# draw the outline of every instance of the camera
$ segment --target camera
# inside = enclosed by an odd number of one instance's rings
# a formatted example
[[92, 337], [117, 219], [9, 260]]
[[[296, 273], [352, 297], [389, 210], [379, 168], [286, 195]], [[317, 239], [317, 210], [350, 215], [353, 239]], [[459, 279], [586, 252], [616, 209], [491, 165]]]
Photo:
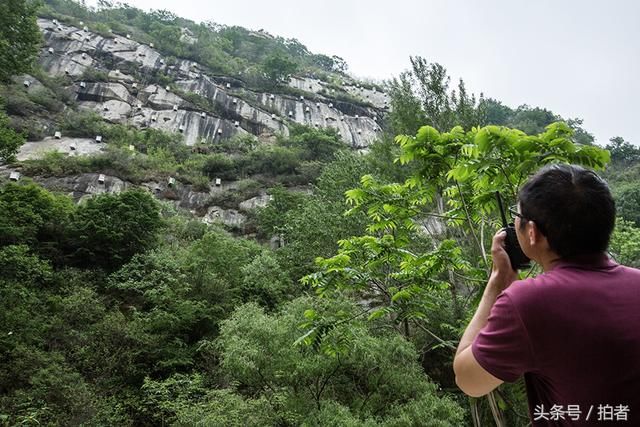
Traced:
[[523, 252], [518, 242], [514, 223], [508, 223], [505, 213], [500, 193], [496, 191], [496, 197], [501, 216], [503, 228], [506, 232], [505, 249], [509, 257], [512, 268], [515, 270], [525, 269], [530, 268], [530, 260]]

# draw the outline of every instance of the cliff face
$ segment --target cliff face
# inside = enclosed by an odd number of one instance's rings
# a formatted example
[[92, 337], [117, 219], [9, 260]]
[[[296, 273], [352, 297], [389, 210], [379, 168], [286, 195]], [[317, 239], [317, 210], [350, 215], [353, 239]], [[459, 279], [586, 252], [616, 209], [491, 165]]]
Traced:
[[[79, 109], [94, 111], [107, 122], [133, 125], [139, 129], [151, 128], [181, 133], [185, 144], [192, 145], [199, 143], [212, 144], [243, 134], [254, 135], [261, 141], [270, 141], [277, 134], [288, 135], [292, 123], [337, 130], [344, 142], [354, 149], [363, 150], [377, 138], [381, 130], [378, 122], [388, 108], [387, 94], [343, 81], [337, 95], [336, 86], [313, 77], [293, 76], [285, 93], [263, 93], [251, 89], [240, 79], [211, 74], [200, 63], [165, 57], [151, 45], [141, 44], [128, 37], [114, 34], [101, 35], [84, 28], [71, 26], [50, 19], [38, 19], [44, 40], [39, 61], [45, 72], [52, 76], [67, 76], [66, 81]], [[221, 222], [230, 227], [242, 228], [246, 219], [245, 213], [268, 202], [269, 197], [263, 189], [250, 194], [234, 208], [215, 206], [216, 196], [236, 190], [236, 181], [218, 183], [216, 179], [210, 183], [209, 191], [194, 191], [191, 185], [165, 181], [137, 183], [161, 199], [172, 201], [175, 205], [199, 216], [206, 222]], [[87, 138], [73, 138], [57, 133], [56, 126], [48, 118], [40, 117], [47, 136], [43, 140], [26, 142], [17, 156], [18, 160], [38, 158], [48, 151], [57, 151], [72, 156], [96, 154], [110, 142], [97, 135]], [[31, 177], [49, 188], [66, 192], [77, 201], [104, 192], [119, 192], [135, 184], [106, 173], [84, 173], [76, 176], [58, 177]], [[29, 92], [37, 90], [43, 86], [35, 77], [25, 76], [25, 90]], [[0, 167], [7, 174], [14, 169], [5, 165]]]
[[[43, 68], [52, 75], [69, 75], [74, 81], [73, 89], [80, 107], [97, 111], [106, 121], [132, 124], [142, 128], [147, 127], [182, 133], [186, 144], [191, 145], [201, 142], [213, 142], [241, 133], [250, 133], [256, 135], [288, 134], [287, 124], [291, 122], [320, 127], [336, 128], [345, 142], [354, 148], [365, 148], [376, 138], [380, 129], [377, 122], [386, 107], [386, 95], [380, 92], [349, 85], [343, 86], [346, 92], [373, 106], [368, 107], [332, 99], [327, 83], [311, 78], [292, 78], [289, 86], [308, 93], [308, 97], [255, 92], [245, 87], [242, 81], [221, 76], [209, 76], [203, 66], [191, 61], [181, 60], [170, 61], [152, 47], [115, 34], [108, 38], [91, 32], [86, 28], [79, 28], [40, 18], [37, 23], [42, 30], [45, 42], [40, 59]], [[83, 81], [87, 68], [107, 72], [109, 82]], [[217, 108], [208, 111], [183, 98], [181, 93], [189, 93], [205, 99]], [[174, 93], [169, 86], [163, 87], [152, 80], [160, 73], [171, 77], [174, 86], [180, 93]]]

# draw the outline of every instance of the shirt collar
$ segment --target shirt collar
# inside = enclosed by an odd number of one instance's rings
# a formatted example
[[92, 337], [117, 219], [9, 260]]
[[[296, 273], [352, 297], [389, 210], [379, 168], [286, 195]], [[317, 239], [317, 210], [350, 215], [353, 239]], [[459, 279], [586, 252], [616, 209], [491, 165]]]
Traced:
[[605, 253], [588, 254], [576, 256], [569, 258], [561, 259], [555, 263], [551, 270], [555, 270], [557, 268], [561, 268], [572, 267], [586, 269], [609, 269], [617, 266], [618, 264]]

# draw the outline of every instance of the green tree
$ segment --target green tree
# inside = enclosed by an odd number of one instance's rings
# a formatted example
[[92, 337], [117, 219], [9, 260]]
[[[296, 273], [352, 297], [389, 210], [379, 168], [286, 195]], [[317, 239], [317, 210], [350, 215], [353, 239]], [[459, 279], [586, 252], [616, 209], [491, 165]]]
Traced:
[[267, 252], [265, 252], [255, 257], [249, 264], [241, 268], [243, 279], [241, 287], [242, 301], [253, 301], [270, 310], [274, 310], [278, 307], [285, 301], [300, 293], [301, 289], [296, 290], [275, 258]]
[[246, 398], [232, 390], [226, 389], [213, 389], [202, 375], [198, 374], [187, 375], [183, 374], [176, 374], [164, 380], [153, 380], [147, 377], [143, 386], [145, 413], [149, 419], [158, 424], [169, 424], [180, 426], [231, 426], [236, 427], [253, 426], [258, 427], [275, 424], [277, 418], [266, 398]]
[[74, 207], [69, 197], [54, 194], [33, 183], [23, 182], [21, 183], [9, 183], [0, 189], [0, 211], [9, 212], [13, 214], [0, 216], [0, 246], [18, 244], [25, 244], [41, 255], [57, 263], [61, 262], [65, 249], [68, 232], [67, 226]]
[[40, 31], [36, 23], [36, 12], [39, 6], [39, 1], [27, 0], [7, 0], [0, 3], [0, 82], [6, 82], [14, 75], [27, 72], [31, 69], [32, 62], [37, 53], [41, 39]]
[[115, 269], [125, 263], [137, 253], [142, 252], [154, 246], [157, 241], [157, 233], [163, 225], [158, 204], [148, 192], [136, 188], [119, 194], [103, 194], [89, 199], [78, 207], [72, 219], [72, 243], [75, 250], [71, 255], [78, 265], [89, 266], [101, 266], [107, 269]]
[[25, 135], [18, 133], [10, 127], [10, 122], [8, 117], [0, 110], [0, 162], [11, 162], [15, 160], [15, 156], [25, 141]]
[[615, 258], [617, 262], [631, 267], [640, 268], [640, 229], [630, 221], [627, 221], [622, 218], [618, 218], [616, 222], [616, 226], [612, 235], [610, 247], [610, 251]]
[[413, 91], [412, 74], [406, 70], [396, 79], [394, 78], [390, 83], [389, 91], [391, 102], [391, 111], [389, 118], [394, 134], [415, 134], [420, 127], [425, 123], [426, 119], [424, 112], [421, 108], [421, 101]]
[[611, 154], [612, 165], [628, 165], [640, 161], [640, 149], [627, 141], [625, 141], [623, 137], [618, 136], [610, 139], [610, 143], [605, 148], [609, 150]]
[[[460, 408], [446, 396], [439, 395], [434, 384], [425, 377], [416, 361], [416, 352], [412, 345], [392, 334], [373, 334], [363, 322], [338, 327], [341, 333], [328, 332], [326, 340], [320, 348], [300, 347], [292, 345], [299, 332], [297, 324], [301, 317], [312, 319], [331, 308], [321, 302], [312, 309], [308, 309], [313, 300], [306, 298], [293, 301], [282, 308], [281, 312], [269, 315], [252, 303], [238, 308], [230, 319], [224, 322], [218, 342], [221, 350], [221, 368], [231, 382], [243, 385], [237, 390], [246, 396], [265, 398], [273, 409], [278, 424], [304, 424], [326, 405], [336, 402], [352, 413], [356, 421], [377, 417], [387, 420], [393, 408], [401, 407], [414, 398], [429, 398], [433, 404], [428, 410], [439, 425], [457, 425], [462, 421]], [[333, 301], [334, 307], [351, 317], [359, 310], [357, 305], [343, 301]]]
[[274, 54], [265, 59], [262, 65], [262, 69], [267, 79], [274, 84], [282, 84], [286, 83], [290, 80], [290, 76], [298, 70], [298, 64], [281, 54]]
[[[337, 249], [336, 237], [340, 239], [360, 232], [364, 226], [364, 217], [357, 215], [346, 217], [342, 214], [347, 207], [344, 198], [344, 192], [358, 183], [358, 176], [366, 173], [366, 162], [362, 157], [351, 153], [337, 153], [335, 161], [326, 166], [318, 180], [314, 196], [291, 201], [296, 204], [301, 202], [296, 209], [291, 209], [284, 215], [271, 218], [270, 227], [284, 239], [284, 245], [275, 252], [280, 263], [288, 272], [291, 279], [295, 281], [312, 270], [314, 259], [318, 256], [331, 256]], [[270, 202], [277, 204], [279, 200]]]
[[389, 84], [392, 110], [390, 114], [390, 120], [395, 134], [413, 134], [425, 123], [441, 131], [445, 131], [456, 125], [462, 126], [465, 130], [469, 130], [474, 126], [479, 126], [485, 122], [485, 114], [483, 108], [483, 97], [478, 104], [474, 95], [468, 93], [462, 78], [459, 82], [457, 91], [449, 88], [450, 79], [444, 67], [437, 63], [428, 63], [423, 57], [410, 57], [412, 69], [401, 73], [398, 79], [393, 79]]
[[145, 339], [145, 345], [137, 350], [138, 356], [136, 362], [146, 367], [145, 372], [157, 375], [168, 375], [191, 367], [194, 363], [195, 346], [200, 339], [213, 333], [215, 325], [216, 301], [206, 301], [189, 280], [184, 267], [184, 261], [186, 254], [176, 250], [165, 250], [136, 255], [125, 265], [109, 277], [108, 290], [132, 315], [127, 326], [128, 330], [142, 332]]
[[279, 144], [288, 147], [302, 149], [302, 158], [305, 160], [312, 160], [326, 162], [333, 160], [335, 153], [345, 147], [340, 135], [335, 129], [317, 129], [307, 126], [294, 124], [290, 128], [290, 134], [288, 138], [278, 140]]
[[621, 182], [613, 188], [613, 193], [616, 205], [618, 215], [628, 221], [634, 222], [636, 226], [640, 226], [640, 185], [634, 182]]
[[279, 185], [270, 189], [269, 192], [271, 199], [265, 208], [259, 208], [257, 212], [258, 222], [258, 229], [262, 238], [269, 238], [278, 232], [280, 227], [284, 226], [283, 218], [289, 212], [298, 209], [305, 201], [306, 197], [304, 193], [287, 191], [283, 186]]
[[[466, 132], [459, 126], [443, 134], [429, 126], [422, 127], [415, 136], [399, 136], [395, 138], [402, 149], [397, 161], [416, 166], [415, 173], [403, 183], [382, 183], [369, 174], [362, 177], [360, 187], [347, 192], [348, 201], [353, 205], [351, 213], [366, 214], [369, 221], [366, 234], [341, 240], [338, 254], [330, 258], [317, 258], [319, 271], [302, 279], [324, 297], [335, 297], [346, 293], [365, 303], [361, 315], [373, 320], [384, 319], [407, 339], [413, 339], [418, 334], [427, 335], [426, 348], [440, 347], [449, 349], [449, 359], [453, 357], [455, 346], [451, 341], [460, 336], [458, 329], [464, 326], [462, 313], [471, 312], [472, 305], [482, 290], [479, 284], [485, 284], [490, 271], [488, 253], [491, 235], [499, 226], [495, 192], [500, 191], [506, 198], [514, 203], [519, 186], [542, 165], [555, 162], [577, 163], [602, 170], [610, 158], [607, 151], [594, 146], [574, 144], [571, 139], [573, 132], [565, 123], [553, 123], [541, 134], [532, 137], [520, 131], [496, 126], [490, 126]], [[333, 322], [320, 316], [308, 322], [304, 341], [317, 347], [336, 323], [348, 321], [343, 317]], [[431, 239], [421, 248], [415, 247], [417, 238], [422, 235]], [[494, 394], [490, 400], [495, 415], [500, 417]], [[435, 219], [437, 227], [424, 226], [430, 216]], [[442, 325], [442, 310], [452, 310], [444, 318], [449, 324]], [[476, 297], [471, 299], [459, 297], [461, 293]], [[446, 292], [450, 293], [450, 305], [446, 303]], [[444, 200], [449, 209], [443, 210]]]

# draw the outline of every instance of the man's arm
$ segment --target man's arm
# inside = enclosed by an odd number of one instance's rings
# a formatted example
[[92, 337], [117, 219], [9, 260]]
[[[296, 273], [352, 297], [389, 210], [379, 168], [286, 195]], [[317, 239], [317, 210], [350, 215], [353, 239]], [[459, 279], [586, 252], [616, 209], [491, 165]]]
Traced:
[[494, 234], [491, 251], [493, 262], [492, 272], [479, 305], [471, 321], [467, 327], [460, 341], [454, 360], [453, 366], [456, 377], [456, 383], [462, 391], [471, 396], [478, 397], [488, 393], [504, 382], [485, 370], [476, 360], [472, 352], [471, 345], [480, 331], [486, 324], [491, 310], [499, 294], [511, 284], [516, 279], [517, 275], [512, 269], [508, 256], [504, 249], [505, 231]]

